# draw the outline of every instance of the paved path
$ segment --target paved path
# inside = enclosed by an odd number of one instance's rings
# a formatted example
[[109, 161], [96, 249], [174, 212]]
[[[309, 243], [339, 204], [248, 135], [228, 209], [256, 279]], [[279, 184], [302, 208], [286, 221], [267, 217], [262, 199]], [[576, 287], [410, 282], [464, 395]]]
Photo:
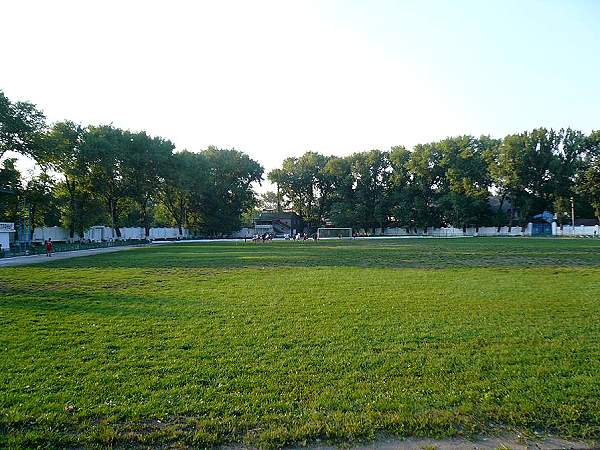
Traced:
[[93, 255], [105, 253], [109, 253], [128, 250], [141, 247], [139, 244], [134, 246], [125, 246], [102, 248], [82, 250], [78, 250], [55, 253], [50, 257], [48, 257], [44, 254], [40, 255], [20, 256], [14, 257], [0, 258], [0, 268], [2, 267], [19, 266], [24, 265], [46, 263], [52, 261]]

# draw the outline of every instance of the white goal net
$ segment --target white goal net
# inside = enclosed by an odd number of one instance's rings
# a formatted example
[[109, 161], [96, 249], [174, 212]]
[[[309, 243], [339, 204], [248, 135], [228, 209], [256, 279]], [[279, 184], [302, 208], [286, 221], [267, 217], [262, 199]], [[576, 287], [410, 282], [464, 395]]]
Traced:
[[352, 238], [352, 228], [317, 228], [317, 239], [345, 239]]

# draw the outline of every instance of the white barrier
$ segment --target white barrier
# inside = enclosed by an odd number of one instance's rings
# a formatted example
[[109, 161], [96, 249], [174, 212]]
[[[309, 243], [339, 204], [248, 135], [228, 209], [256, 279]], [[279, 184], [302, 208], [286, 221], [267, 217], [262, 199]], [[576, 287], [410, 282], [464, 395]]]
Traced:
[[[393, 227], [375, 230], [374, 236], [395, 237], [425, 236], [436, 237], [487, 236], [530, 236], [532, 227], [530, 223], [524, 232], [520, 226], [515, 226], [510, 229], [506, 226], [500, 228], [494, 227], [482, 227], [478, 228], [470, 227], [465, 229], [452, 227], [417, 229], [412, 228], [408, 230], [402, 227]], [[56, 242], [69, 241], [69, 231], [61, 227], [56, 226], [52, 227], [36, 227], [33, 234], [33, 242], [43, 242], [49, 238]], [[552, 229], [552, 236], [581, 236], [600, 237], [600, 226], [575, 226], [574, 231], [570, 225], [564, 225], [562, 230], [554, 223]], [[149, 230], [149, 238], [153, 240], [167, 240], [187, 238], [191, 235], [185, 228], [181, 236], [177, 227], [156, 227]], [[112, 228], [104, 226], [94, 226], [85, 231], [83, 239], [96, 242], [118, 239]], [[127, 240], [133, 239], [137, 240], [146, 239], [144, 227], [124, 227], [120, 229], [121, 235], [120, 239]], [[254, 234], [254, 228], [243, 228], [238, 231], [230, 234], [231, 238], [243, 239]], [[360, 230], [355, 230], [360, 234]]]
[[[49, 238], [53, 241], [58, 242], [70, 241], [68, 230], [57, 226], [52, 227], [38, 227], [34, 229], [33, 238], [33, 242], [43, 242]], [[84, 232], [83, 239], [96, 242], [118, 239], [112, 228], [104, 226], [93, 226]], [[156, 228], [150, 228], [150, 239], [162, 239], [160, 240], [183, 238], [187, 237], [190, 233], [184, 228], [181, 236], [177, 227], [158, 227]], [[145, 231], [143, 227], [124, 227], [120, 229], [121, 235], [120, 239], [126, 240], [137, 239], [145, 239]], [[76, 235], [74, 239], [77, 240], [80, 238]]]
[[[178, 228], [174, 227], [158, 227], [149, 229], [149, 238], [153, 240], [158, 239], [162, 240], [169, 239], [185, 238], [189, 235], [188, 230], [184, 229], [181, 231], [183, 232], [180, 236]], [[116, 235], [111, 227], [93, 227], [84, 233], [84, 238], [92, 241], [118, 239]], [[120, 239], [126, 240], [135, 239], [146, 239], [144, 227], [124, 227], [119, 229], [121, 234]]]
[[600, 237], [600, 225], [590, 226], [584, 226], [584, 225], [572, 227], [571, 225], [564, 225], [562, 230], [557, 225], [553, 234], [557, 236], [583, 236]]
[[475, 236], [525, 236], [530, 234], [530, 230], [522, 231], [521, 226], [513, 226], [509, 231], [509, 227], [502, 227], [499, 229], [496, 227], [481, 227], [477, 229], [473, 227], [468, 227], [464, 232], [462, 228], [448, 227], [436, 228], [430, 227], [425, 229], [419, 228], [415, 232], [414, 228], [407, 230], [399, 227], [389, 228], [385, 228], [382, 234], [380, 229], [375, 229], [375, 235], [392, 236], [423, 236], [446, 237]]
[[33, 234], [32, 241], [35, 242], [43, 242], [49, 239], [56, 242], [63, 242], [69, 240], [69, 234], [68, 230], [58, 226], [54, 226], [52, 227], [36, 227]]
[[237, 238], [242, 239], [244, 238], [253, 236], [255, 233], [255, 229], [253, 228], [248, 227], [244, 227], [237, 231], [230, 234], [231, 238]]

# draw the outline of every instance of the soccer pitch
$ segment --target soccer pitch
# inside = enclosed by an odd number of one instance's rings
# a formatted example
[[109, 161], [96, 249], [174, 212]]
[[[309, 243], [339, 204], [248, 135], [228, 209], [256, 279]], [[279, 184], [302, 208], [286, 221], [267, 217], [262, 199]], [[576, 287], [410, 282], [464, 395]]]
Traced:
[[346, 443], [386, 436], [445, 436], [489, 434], [504, 430], [548, 432], [565, 437], [596, 440], [600, 435], [600, 240], [566, 240], [510, 238], [477, 238], [473, 239], [418, 239], [306, 242], [175, 244], [0, 270], [0, 447], [171, 445], [210, 446], [229, 443], [268, 447], [310, 444], [319, 440]]

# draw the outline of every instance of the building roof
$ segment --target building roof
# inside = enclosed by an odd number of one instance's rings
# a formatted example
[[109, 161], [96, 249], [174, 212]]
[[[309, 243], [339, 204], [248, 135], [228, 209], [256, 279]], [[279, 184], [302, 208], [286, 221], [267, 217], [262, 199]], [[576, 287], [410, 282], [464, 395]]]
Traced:
[[301, 219], [301, 217], [296, 213], [292, 211], [286, 211], [276, 212], [278, 211], [265, 210], [260, 213], [258, 220], [273, 220], [285, 218], [286, 219], [292, 218], [296, 218]]

